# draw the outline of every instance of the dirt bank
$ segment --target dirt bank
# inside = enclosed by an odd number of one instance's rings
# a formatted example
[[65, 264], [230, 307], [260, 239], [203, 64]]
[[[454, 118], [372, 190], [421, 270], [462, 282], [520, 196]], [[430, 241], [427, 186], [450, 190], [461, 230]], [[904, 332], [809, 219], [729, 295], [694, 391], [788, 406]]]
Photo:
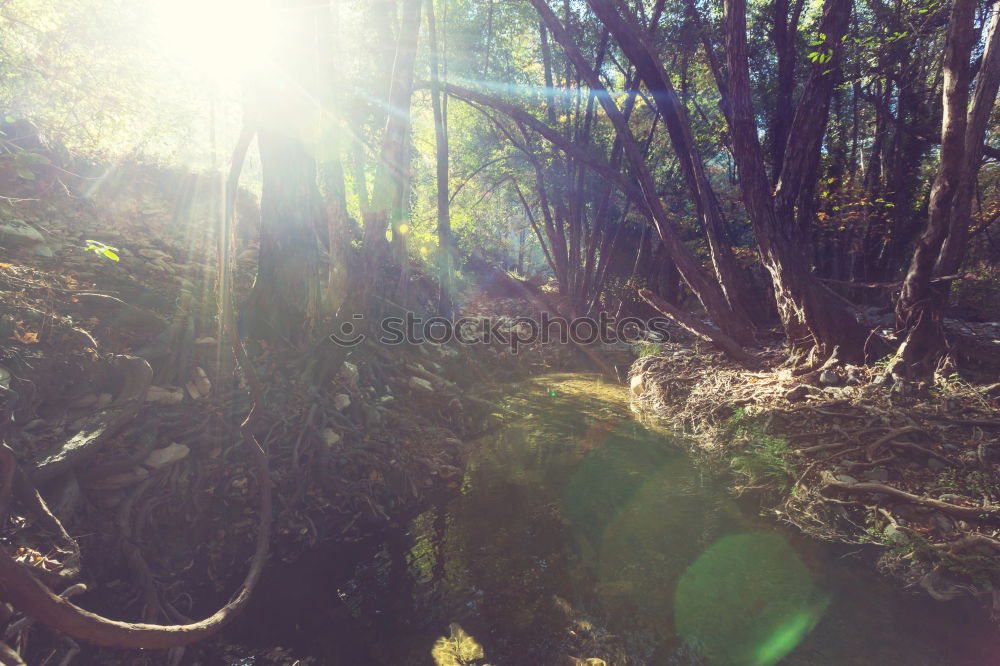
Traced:
[[[818, 538], [879, 548], [879, 566], [904, 584], [942, 601], [971, 593], [1000, 619], [1000, 595], [993, 589], [1000, 581], [1000, 440], [1000, 385], [953, 374], [918, 383], [887, 375], [885, 367], [834, 367], [800, 376], [778, 366], [754, 372], [725, 361], [719, 354], [666, 345], [658, 353], [639, 359], [629, 371], [634, 409], [647, 417], [663, 420], [687, 435], [695, 450], [732, 466], [735, 492], [758, 492], [767, 513]], [[996, 339], [988, 334], [970, 342], [995, 347]], [[777, 350], [763, 356], [775, 363], [782, 353]], [[988, 378], [988, 354], [979, 358]]]

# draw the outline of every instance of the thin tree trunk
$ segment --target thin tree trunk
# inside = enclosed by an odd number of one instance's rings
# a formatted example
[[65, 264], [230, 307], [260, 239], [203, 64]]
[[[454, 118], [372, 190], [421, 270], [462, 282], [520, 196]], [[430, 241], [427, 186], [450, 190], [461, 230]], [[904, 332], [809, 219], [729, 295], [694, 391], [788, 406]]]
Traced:
[[985, 130], [994, 106], [1000, 84], [1000, 7], [994, 7], [993, 14], [985, 39], [986, 46], [978, 73], [972, 102], [968, 115], [965, 143], [965, 161], [952, 208], [949, 231], [937, 260], [936, 275], [948, 275], [956, 273], [960, 267], [967, 246], [972, 205], [979, 170], [983, 154]]
[[444, 317], [451, 317], [453, 313], [452, 276], [453, 254], [451, 232], [449, 198], [449, 163], [447, 125], [442, 102], [442, 95], [439, 77], [438, 51], [435, 21], [434, 0], [428, 0], [427, 12], [430, 58], [432, 106], [435, 128], [438, 223], [437, 227], [439, 251], [438, 262], [439, 293], [438, 314]]
[[583, 57], [562, 25], [544, 0], [530, 0], [580, 75], [597, 97], [622, 141], [625, 154], [639, 182], [643, 196], [666, 246], [682, 275], [699, 299], [714, 322], [729, 336], [739, 341], [749, 341], [751, 332], [746, 323], [730, 307], [721, 289], [701, 268], [690, 250], [678, 236], [659, 198], [650, 172], [642, 155], [641, 150], [621, 112], [600, 81], [597, 75]]
[[974, 41], [973, 22], [976, 0], [953, 0], [944, 55], [943, 109], [940, 160], [938, 169], [930, 194], [928, 222], [919, 238], [896, 308], [896, 327], [907, 332], [907, 336], [899, 351], [894, 370], [904, 371], [918, 364], [933, 363], [944, 353], [946, 345], [941, 320], [945, 296], [932, 287], [934, 265], [949, 231], [954, 201], [966, 164], [966, 137], [970, 71], [969, 60]]

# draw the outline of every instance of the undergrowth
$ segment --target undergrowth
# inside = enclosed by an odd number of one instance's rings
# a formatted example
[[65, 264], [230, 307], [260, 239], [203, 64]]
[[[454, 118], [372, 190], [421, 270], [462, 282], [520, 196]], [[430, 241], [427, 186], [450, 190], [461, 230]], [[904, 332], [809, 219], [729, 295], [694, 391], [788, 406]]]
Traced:
[[794, 478], [795, 469], [791, 458], [792, 454], [790, 446], [785, 439], [764, 434], [757, 419], [747, 415], [744, 409], [738, 408], [728, 420], [726, 425], [731, 437], [747, 440], [745, 445], [730, 458], [730, 465], [737, 474], [744, 477], [752, 484], [775, 484], [783, 490], [788, 490]]

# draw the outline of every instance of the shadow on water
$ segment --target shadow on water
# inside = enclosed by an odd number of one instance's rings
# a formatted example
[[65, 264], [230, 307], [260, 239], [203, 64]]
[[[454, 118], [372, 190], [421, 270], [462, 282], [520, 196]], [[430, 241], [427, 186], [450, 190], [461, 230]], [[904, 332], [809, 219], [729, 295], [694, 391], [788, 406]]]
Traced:
[[977, 665], [1000, 663], [1000, 640], [975, 606], [961, 602], [940, 603], [901, 593], [847, 551], [780, 531], [734, 500], [717, 474], [695, 461], [665, 433], [630, 420], [622, 389], [594, 375], [567, 374], [542, 377], [517, 387], [502, 399], [504, 409], [523, 417], [475, 446], [460, 490], [382, 541], [316, 551], [294, 565], [276, 565], [267, 573], [251, 610], [228, 637], [249, 646], [286, 646], [323, 664], [546, 666], [597, 657], [613, 664], [841, 665], [846, 664]]

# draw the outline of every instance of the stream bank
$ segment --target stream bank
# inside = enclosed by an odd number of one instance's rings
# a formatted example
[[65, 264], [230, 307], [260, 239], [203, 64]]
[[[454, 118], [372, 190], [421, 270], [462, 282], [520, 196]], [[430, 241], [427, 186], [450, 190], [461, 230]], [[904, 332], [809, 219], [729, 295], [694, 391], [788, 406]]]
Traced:
[[629, 413], [626, 393], [616, 381], [586, 373], [554, 373], [498, 387], [494, 404], [508, 416], [507, 425], [472, 444], [461, 484], [420, 513], [353, 549], [330, 545], [271, 571], [252, 607], [226, 637], [242, 645], [241, 659], [207, 663], [246, 666], [339, 665], [476, 666], [603, 666], [743, 664], [813, 666], [878, 663], [923, 666], [979, 666], [993, 662], [1000, 637], [970, 599], [941, 604], [928, 598], [905, 594], [870, 567], [871, 557], [857, 548], [818, 542], [759, 516], [757, 498], [732, 496], [728, 477], [715, 462], [689, 454], [689, 444], [661, 426], [638, 423]]
[[945, 602], [962, 596], [973, 596], [995, 621], [1000, 619], [1000, 539], [1000, 474], [996, 463], [1000, 460], [1000, 385], [995, 384], [997, 362], [995, 325], [966, 326], [951, 333], [965, 338], [964, 349], [974, 349], [974, 371], [935, 377], [933, 382], [914, 382], [889, 374], [885, 362], [872, 367], [834, 366], [803, 375], [778, 365], [785, 354], [777, 349], [765, 352], [765, 370], [754, 371], [732, 364], [715, 352], [665, 345], [633, 364], [629, 374], [633, 410], [684, 433], [697, 455], [728, 464], [735, 472], [735, 491], [759, 497], [767, 515], [818, 539], [875, 550], [879, 570], [894, 577], [905, 588]]

